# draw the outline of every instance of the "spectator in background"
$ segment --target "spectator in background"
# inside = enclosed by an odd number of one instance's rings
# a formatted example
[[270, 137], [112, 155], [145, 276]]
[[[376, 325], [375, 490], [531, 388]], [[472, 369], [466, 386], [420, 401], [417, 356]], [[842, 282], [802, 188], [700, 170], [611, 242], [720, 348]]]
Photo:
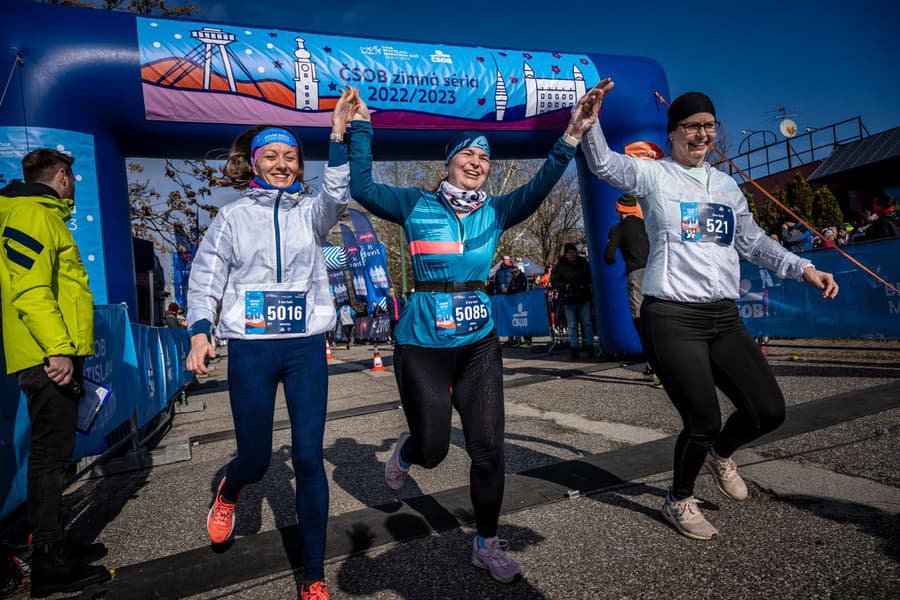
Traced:
[[18, 376], [18, 384], [27, 399], [28, 414], [31, 422], [31, 446], [27, 477], [27, 510], [29, 530], [34, 539], [31, 563], [31, 590], [33, 597], [77, 591], [89, 585], [108, 581], [111, 575], [104, 567], [87, 564], [100, 558], [107, 552], [102, 544], [84, 545], [67, 538], [62, 519], [62, 498], [67, 468], [75, 446], [78, 403], [83, 394], [83, 366], [85, 358], [94, 354], [93, 299], [83, 263], [67, 222], [74, 209], [75, 177], [71, 166], [75, 159], [55, 150], [42, 148], [28, 153], [22, 160], [24, 183], [15, 179], [0, 191], [0, 231], [3, 239], [0, 254], [0, 294], [4, 350], [7, 372]]
[[846, 245], [850, 243], [850, 239], [848, 230], [843, 226], [837, 230], [837, 234], [835, 238], [835, 242], [838, 246], [842, 246]]
[[546, 266], [544, 272], [541, 276], [541, 287], [546, 289], [546, 288], [550, 287], [550, 282], [552, 267]]
[[176, 311], [176, 317], [179, 327], [183, 328], [187, 328], [186, 311], [184, 307], [179, 306]]
[[[516, 259], [520, 261], [512, 270], [513, 276], [508, 291], [509, 295], [527, 291], [528, 289], [528, 280], [524, 273], [524, 267], [521, 266], [521, 259]], [[521, 344], [518, 337], [516, 336], [510, 338], [510, 344], [524, 348], [530, 348], [533, 340], [532, 336], [523, 336]]]
[[877, 218], [871, 225], [867, 234], [866, 240], [891, 238], [900, 236], [900, 220], [897, 213], [893, 197], [875, 198], [873, 201], [873, 211]]
[[354, 320], [356, 313], [349, 303], [345, 303], [340, 309], [338, 313], [338, 319], [342, 329], [342, 332], [346, 340], [346, 349], [349, 350], [353, 339]]
[[604, 257], [606, 264], [611, 264], [615, 263], [616, 249], [620, 250], [625, 263], [627, 279], [627, 287], [632, 319], [636, 329], [640, 331], [639, 325], [640, 307], [643, 297], [641, 293], [641, 287], [649, 250], [649, 242], [643, 222], [643, 214], [635, 196], [626, 193], [617, 200], [616, 209], [620, 217], [620, 223], [613, 225], [610, 229]]
[[396, 343], [394, 336], [394, 332], [406, 302], [400, 297], [395, 295], [395, 287], [389, 287], [386, 299], [387, 310], [390, 321], [390, 342], [392, 345]]
[[504, 294], [508, 293], [508, 288], [512, 279], [513, 275], [512, 269], [515, 267], [510, 256], [503, 256], [500, 265], [495, 272], [494, 277], [494, 294]]
[[822, 246], [827, 248], [831, 248], [835, 246], [835, 242], [836, 238], [835, 229], [830, 227], [822, 229]]
[[[620, 217], [620, 223], [614, 225], [610, 228], [607, 246], [604, 255], [605, 262], [610, 265], [614, 263], [617, 248], [621, 251], [626, 268], [627, 290], [631, 317], [636, 330], [640, 335], [640, 309], [643, 299], [641, 288], [649, 251], [649, 240], [645, 230], [642, 210], [635, 196], [631, 194], [624, 194], [616, 201], [616, 209]], [[644, 370], [644, 375], [649, 376], [654, 374], [648, 362]]]
[[781, 237], [782, 242], [785, 247], [795, 253], [804, 252], [813, 248], [811, 232], [804, 224], [792, 221], [785, 221], [782, 226]]
[[593, 330], [591, 322], [591, 275], [587, 259], [579, 255], [575, 243], [565, 243], [564, 248], [564, 254], [553, 268], [551, 278], [551, 286], [559, 290], [560, 296], [564, 306], [571, 349], [570, 360], [577, 360], [580, 355], [578, 337], [578, 324], [581, 323], [583, 334], [583, 348], [593, 355]]
[[165, 320], [165, 326], [171, 328], [177, 328], [181, 327], [178, 317], [178, 311], [179, 307], [177, 303], [172, 302], [168, 305]]

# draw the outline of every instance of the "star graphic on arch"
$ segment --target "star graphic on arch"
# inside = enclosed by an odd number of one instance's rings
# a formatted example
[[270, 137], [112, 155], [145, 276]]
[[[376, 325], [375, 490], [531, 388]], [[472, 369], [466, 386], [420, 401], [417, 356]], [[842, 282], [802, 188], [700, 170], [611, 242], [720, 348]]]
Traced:
[[273, 38], [277, 37], [278, 34], [275, 32], [270, 32], [269, 35], [272, 39]]
[[274, 68], [279, 69], [283, 69], [283, 63], [279, 60], [277, 59], [273, 61], [273, 64]]
[[334, 91], [337, 89], [337, 85], [333, 82], [332, 82], [328, 84], [328, 86], [330, 91]]
[[328, 46], [323, 47], [323, 49], [324, 52], [329, 54], [332, 52], [332, 48]]

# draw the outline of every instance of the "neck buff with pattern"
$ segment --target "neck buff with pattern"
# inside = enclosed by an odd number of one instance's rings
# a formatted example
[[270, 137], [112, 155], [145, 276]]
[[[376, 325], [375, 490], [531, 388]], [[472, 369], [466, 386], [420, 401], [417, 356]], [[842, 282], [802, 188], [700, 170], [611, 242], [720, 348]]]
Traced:
[[465, 213], [469, 213], [482, 206], [486, 197], [486, 193], [482, 190], [469, 191], [460, 189], [445, 180], [440, 183], [439, 190], [440, 194], [455, 212]]
[[[299, 144], [291, 132], [281, 128], [270, 128], [259, 132], [254, 137], [251, 143], [250, 156], [251, 154], [251, 168], [255, 170], [255, 164], [260, 153], [267, 144], [279, 142], [292, 146], [295, 150], [299, 151]], [[274, 190], [282, 190], [288, 193], [299, 193], [302, 189], [302, 184], [298, 178], [290, 185], [286, 187], [280, 187], [272, 185], [256, 174], [250, 184], [250, 187]]]

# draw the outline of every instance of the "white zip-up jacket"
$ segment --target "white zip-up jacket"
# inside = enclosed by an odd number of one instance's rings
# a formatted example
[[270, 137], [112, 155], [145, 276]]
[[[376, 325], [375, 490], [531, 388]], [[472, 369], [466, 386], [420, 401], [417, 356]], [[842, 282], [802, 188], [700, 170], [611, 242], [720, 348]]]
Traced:
[[739, 262], [741, 258], [773, 271], [780, 277], [802, 281], [802, 272], [811, 262], [790, 252], [768, 236], [754, 221], [745, 197], [732, 177], [703, 163], [708, 177], [706, 187], [684, 167], [670, 158], [651, 160], [635, 158], [615, 152], [609, 148], [598, 121], [582, 138], [587, 166], [598, 177], [624, 192], [633, 194], [639, 199], [650, 244], [650, 250], [641, 292], [647, 296], [684, 302], [709, 302], [739, 298], [740, 270]]
[[322, 191], [313, 196], [287, 194], [282, 191], [250, 188], [237, 200], [222, 207], [212, 222], [201, 242], [191, 268], [188, 296], [188, 322], [190, 327], [202, 319], [214, 324], [218, 315], [218, 336], [228, 339], [268, 339], [312, 336], [333, 329], [336, 319], [322, 247], [329, 230], [337, 222], [349, 202], [349, 164], [324, 168]]

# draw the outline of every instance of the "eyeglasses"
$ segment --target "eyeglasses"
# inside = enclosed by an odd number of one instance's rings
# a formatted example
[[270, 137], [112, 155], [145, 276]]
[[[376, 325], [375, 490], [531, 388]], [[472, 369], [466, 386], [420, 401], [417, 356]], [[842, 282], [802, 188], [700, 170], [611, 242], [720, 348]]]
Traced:
[[695, 135], [700, 132], [701, 128], [705, 130], [706, 133], [715, 133], [720, 125], [720, 121], [705, 122], [707, 123], [694, 122], [680, 123], [679, 126], [683, 129], [686, 134]]

